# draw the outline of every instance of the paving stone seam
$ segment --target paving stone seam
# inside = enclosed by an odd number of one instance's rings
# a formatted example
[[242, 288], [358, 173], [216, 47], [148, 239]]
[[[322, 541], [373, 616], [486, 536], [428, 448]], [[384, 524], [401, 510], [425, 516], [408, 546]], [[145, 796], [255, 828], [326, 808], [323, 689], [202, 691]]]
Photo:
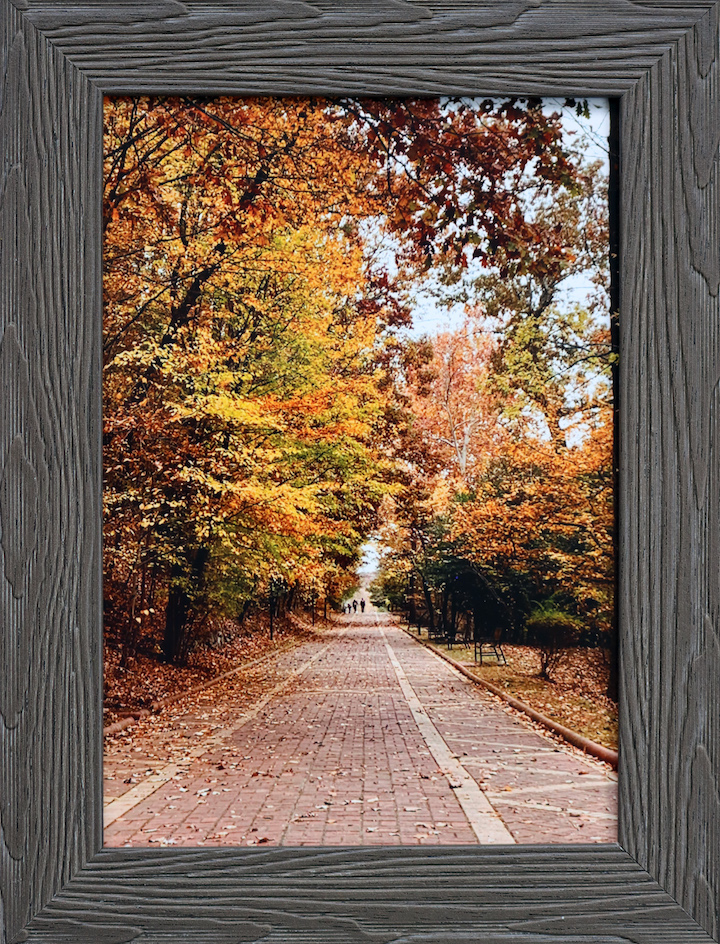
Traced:
[[[202, 756], [217, 747], [240, 730], [246, 723], [256, 717], [260, 712], [275, 696], [289, 687], [290, 683], [303, 673], [332, 646], [334, 642], [329, 642], [299, 667], [291, 672], [284, 680], [270, 690], [257, 702], [242, 714], [241, 718], [231, 726], [221, 729], [192, 750], [188, 751], [183, 762], [169, 764], [156, 771], [120, 797], [111, 801], [105, 805], [103, 817], [105, 829], [163, 786], [186, 766], [185, 762]], [[344, 635], [348, 628], [344, 628], [339, 631], [339, 635]]]
[[515, 844], [515, 840], [497, 812], [472, 776], [458, 760], [428, 715], [405, 673], [392, 647], [382, 626], [378, 623], [380, 633], [385, 643], [389, 659], [396, 673], [400, 687], [407, 702], [416, 724], [433, 757], [448, 781], [478, 841], [484, 844]]

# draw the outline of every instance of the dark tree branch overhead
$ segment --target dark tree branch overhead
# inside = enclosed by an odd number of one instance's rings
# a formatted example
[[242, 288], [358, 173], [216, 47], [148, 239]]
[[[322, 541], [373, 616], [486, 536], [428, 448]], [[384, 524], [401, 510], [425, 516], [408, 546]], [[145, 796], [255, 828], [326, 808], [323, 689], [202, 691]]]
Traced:
[[[2, 385], [0, 610], [3, 683], [0, 687], [0, 942], [186, 941], [190, 944], [248, 941], [489, 941], [686, 944], [720, 937], [720, 718], [716, 709], [720, 674], [718, 383], [720, 376], [718, 149], [720, 87], [717, 2], [535, 0], [469, 5], [462, 0], [377, 0], [366, 5], [335, 0], [209, 3], [200, 1], [58, 3], [0, 0], [0, 376]], [[620, 433], [621, 828], [619, 846], [434, 849], [101, 850], [100, 317], [102, 94], [132, 92], [265, 95], [608, 95], [620, 97]]]

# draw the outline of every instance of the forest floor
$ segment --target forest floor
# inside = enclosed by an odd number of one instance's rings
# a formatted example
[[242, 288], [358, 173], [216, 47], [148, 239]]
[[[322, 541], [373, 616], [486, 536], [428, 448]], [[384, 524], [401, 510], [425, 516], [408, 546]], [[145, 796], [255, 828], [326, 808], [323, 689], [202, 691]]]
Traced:
[[[146, 640], [137, 653], [123, 664], [120, 650], [106, 642], [104, 654], [104, 694], [103, 725], [107, 726], [142, 709], [149, 709], [154, 702], [188, 693], [237, 667], [291, 648], [312, 637], [313, 630], [308, 620], [293, 615], [289, 619], [277, 620], [271, 641], [267, 617], [255, 616], [242, 627], [235, 625], [230, 628], [231, 639], [224, 645], [211, 648], [200, 646], [191, 652], [185, 666], [166, 664], [154, 650], [157, 645], [152, 639]], [[318, 629], [329, 626], [331, 622], [318, 617]]]
[[[543, 714], [587, 738], [614, 750], [618, 750], [618, 708], [616, 703], [606, 695], [609, 675], [609, 658], [606, 651], [598, 648], [579, 648], [567, 650], [551, 681], [539, 678], [540, 658], [537, 650], [528, 646], [502, 644], [509, 665], [497, 664], [494, 655], [484, 653], [484, 665], [476, 664], [474, 658], [474, 647], [456, 643], [450, 651], [445, 643], [431, 643], [432, 647], [451, 656], [479, 676]], [[421, 638], [427, 642], [427, 631], [423, 629]]]

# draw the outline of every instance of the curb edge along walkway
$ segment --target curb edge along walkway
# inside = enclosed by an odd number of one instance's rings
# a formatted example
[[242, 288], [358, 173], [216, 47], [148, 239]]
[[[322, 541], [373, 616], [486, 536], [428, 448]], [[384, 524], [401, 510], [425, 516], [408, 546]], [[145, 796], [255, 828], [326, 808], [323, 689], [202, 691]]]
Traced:
[[416, 636], [407, 628], [395, 623], [397, 627], [416, 642], [450, 665], [473, 683], [486, 689], [529, 718], [563, 739], [569, 744], [606, 763], [617, 771], [619, 759], [618, 752], [587, 738], [551, 719], [474, 673], [466, 666], [421, 638]]
[[455, 756], [425, 710], [399, 662], [379, 620], [377, 624], [384, 641], [388, 655], [404, 697], [407, 702], [416, 724], [432, 755], [445, 776], [479, 842], [483, 844], [515, 844], [516, 841], [475, 780]]

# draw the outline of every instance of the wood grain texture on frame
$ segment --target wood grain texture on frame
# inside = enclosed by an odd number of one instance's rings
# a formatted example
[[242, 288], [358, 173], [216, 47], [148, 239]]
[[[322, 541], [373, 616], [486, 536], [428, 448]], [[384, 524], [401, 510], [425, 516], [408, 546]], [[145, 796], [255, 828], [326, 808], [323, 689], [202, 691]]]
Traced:
[[[460, 0], [202, 0], [146, 2], [0, 0], [0, 802], [0, 941], [183, 943], [308, 942], [586, 944], [709, 942], [720, 934], [720, 692], [720, 445], [719, 228], [720, 45], [718, 3], [677, 0], [511, 0], [489, 3]], [[141, 91], [252, 94], [594, 94], [620, 97], [621, 168], [620, 627], [623, 642], [619, 846], [468, 848], [105, 850], [101, 845], [100, 257], [102, 93]]]

